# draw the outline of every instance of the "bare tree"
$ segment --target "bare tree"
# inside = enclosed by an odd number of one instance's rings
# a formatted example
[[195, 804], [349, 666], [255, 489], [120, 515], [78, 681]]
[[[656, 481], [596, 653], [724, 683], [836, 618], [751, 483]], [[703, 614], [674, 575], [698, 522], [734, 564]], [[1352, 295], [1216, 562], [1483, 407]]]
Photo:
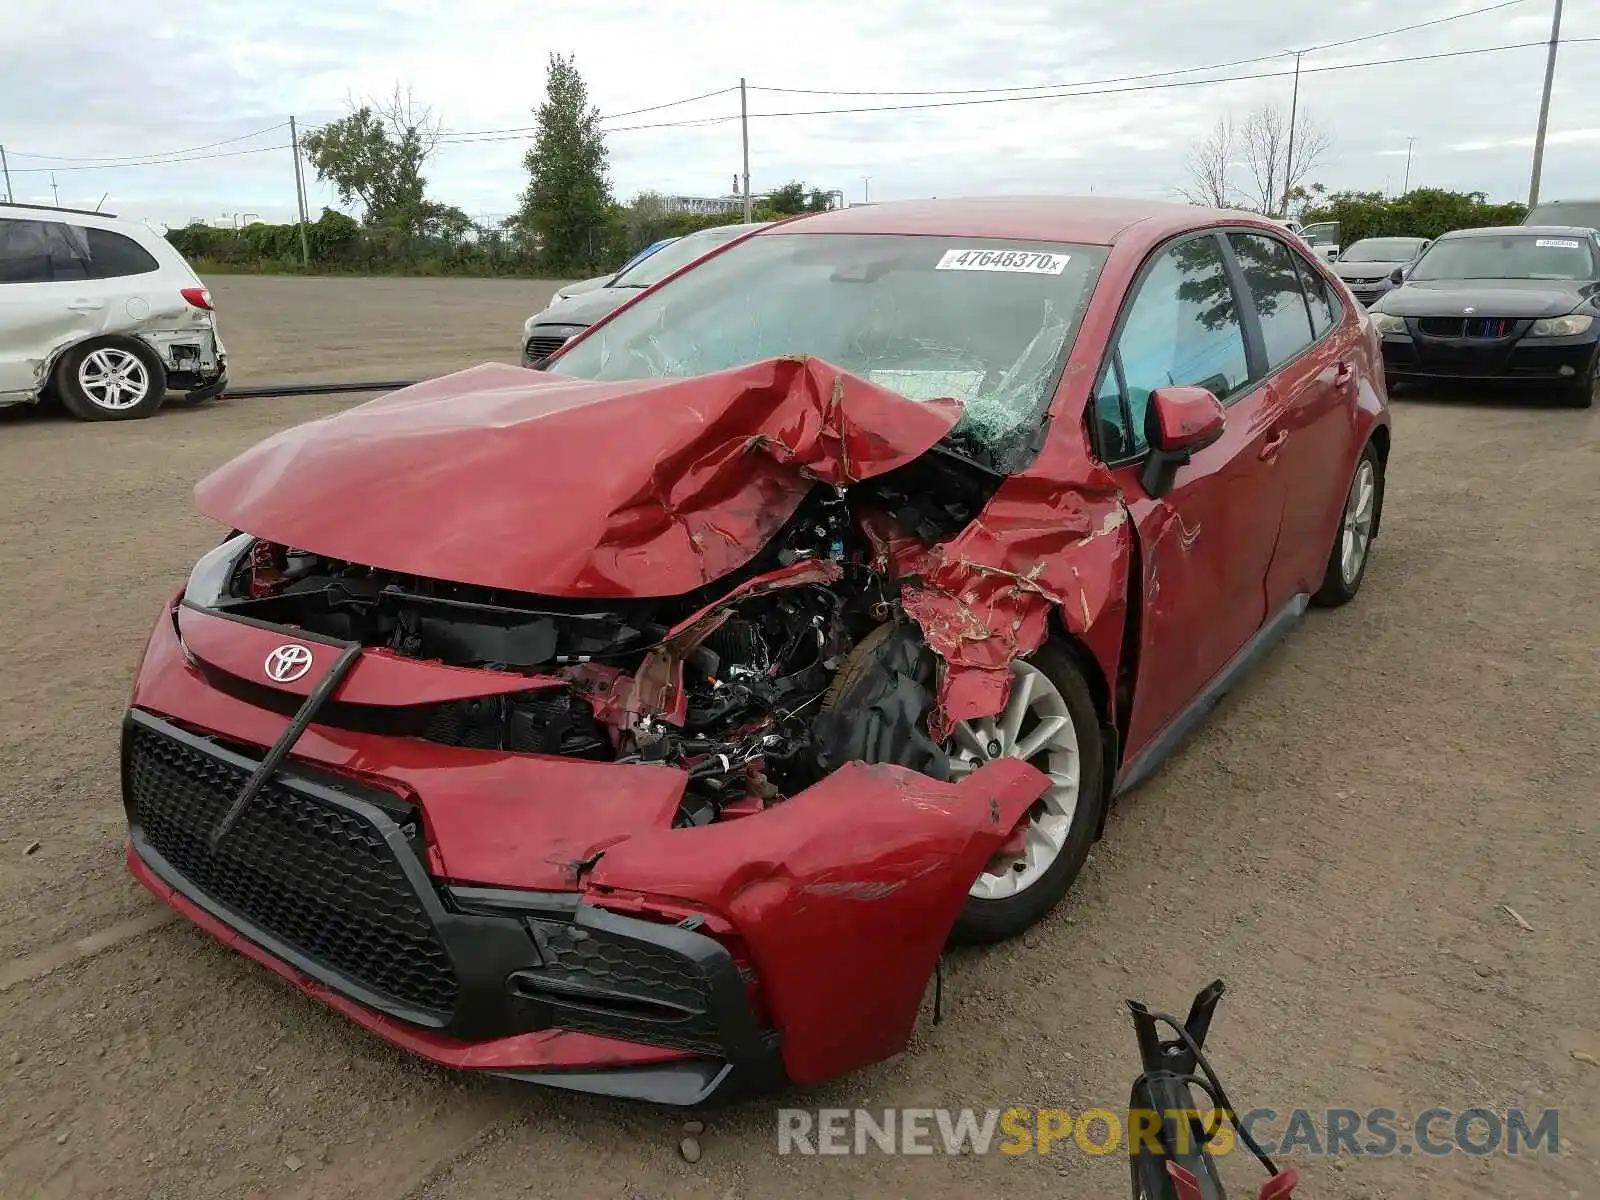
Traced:
[[1245, 202], [1251, 208], [1262, 213], [1276, 213], [1287, 203], [1287, 198], [1322, 161], [1331, 145], [1331, 137], [1303, 110], [1295, 121], [1291, 153], [1289, 120], [1281, 108], [1268, 103], [1250, 114], [1243, 123], [1240, 135], [1240, 149], [1250, 182], [1245, 191]]
[[1228, 117], [1219, 117], [1215, 126], [1208, 136], [1189, 150], [1184, 161], [1189, 183], [1180, 190], [1189, 203], [1205, 207], [1225, 208], [1234, 206], [1234, 191], [1228, 179], [1228, 171], [1234, 157], [1236, 137], [1232, 119]]

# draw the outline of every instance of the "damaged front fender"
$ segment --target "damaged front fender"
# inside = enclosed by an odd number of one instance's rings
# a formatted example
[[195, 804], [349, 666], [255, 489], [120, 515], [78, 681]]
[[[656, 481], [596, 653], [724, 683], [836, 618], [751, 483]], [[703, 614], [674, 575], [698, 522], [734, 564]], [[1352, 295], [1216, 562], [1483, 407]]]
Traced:
[[1126, 606], [1126, 588], [1134, 534], [1120, 493], [1112, 474], [1094, 458], [1081, 428], [1075, 437], [1056, 435], [1029, 471], [1006, 479], [977, 519], [958, 534], [904, 563], [902, 569], [911, 579], [902, 590], [903, 608], [921, 626], [928, 643], [944, 662], [938, 708], [930, 724], [935, 737], [945, 737], [955, 722], [1001, 712], [1010, 693], [1010, 662], [1039, 648], [1049, 635], [1052, 614], [1089, 649], [1107, 680], [1116, 679]]
[[1019, 760], [1003, 758], [950, 785], [900, 767], [850, 762], [814, 786], [756, 817], [694, 829], [641, 834], [607, 850], [588, 878], [590, 901], [604, 905], [608, 891], [640, 894], [707, 910], [731, 922], [749, 949], [765, 1005], [781, 1037], [785, 1072], [796, 1083], [816, 1082], [891, 1056], [905, 1047], [931, 972], [973, 882], [1050, 782], [1037, 768]]

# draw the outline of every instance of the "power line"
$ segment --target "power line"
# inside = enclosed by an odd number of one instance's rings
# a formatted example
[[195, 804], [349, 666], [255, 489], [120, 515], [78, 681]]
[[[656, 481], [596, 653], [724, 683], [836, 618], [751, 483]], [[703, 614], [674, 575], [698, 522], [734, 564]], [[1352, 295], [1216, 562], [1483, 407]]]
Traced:
[[[1014, 86], [924, 90], [856, 90], [774, 87], [751, 85], [751, 90], [795, 94], [854, 96], [914, 96], [969, 95], [1048, 90], [1141, 81], [1174, 75], [1225, 69], [1281, 58], [1285, 51], [1209, 65], [1180, 68], [1087, 81]], [[1309, 47], [1303, 53], [1334, 48], [1388, 37], [1515, 6], [1527, 0], [1503, 0], [1490, 6], [1359, 37]]]
[[738, 90], [737, 86], [730, 86], [722, 89], [683, 99], [619, 113], [601, 115], [600, 120], [604, 121], [624, 118], [687, 104], [731, 93]]
[[78, 166], [27, 168], [12, 168], [12, 173], [40, 173], [95, 170], [100, 169], [133, 169], [152, 166], [162, 166], [255, 154], [290, 149], [290, 144], [277, 145], [225, 152], [130, 163], [104, 162]]
[[249, 139], [287, 127], [286, 121], [253, 132], [186, 149], [130, 155], [76, 157], [34, 154], [11, 151], [12, 156], [53, 162], [110, 164], [126, 163], [132, 160], [165, 158], [190, 154]]
[[[1292, 75], [1293, 70], [1287, 70], [1195, 80], [1176, 80], [1086, 91], [1059, 92], [1033, 95], [993, 96], [961, 100], [757, 113], [749, 113], [750, 118], [797, 117], [933, 109], [1004, 103], [1089, 97], [1282, 78]], [[1361, 62], [1302, 68], [1301, 74], [1322, 73], [1438, 60], [1546, 46], [1545, 40]], [[1563, 39], [1563, 45], [1600, 41], [1600, 37]], [[641, 126], [636, 128], [666, 127], [667, 123], [655, 126]]]
[[[736, 85], [672, 101], [618, 113], [604, 114], [599, 117], [599, 121], [607, 121], [659, 111], [729, 94], [738, 90]], [[538, 125], [484, 130], [442, 130], [440, 141], [450, 141], [455, 139], [475, 137], [481, 135], [508, 135], [532, 133], [537, 131]]]
[[[977, 98], [915, 103], [749, 113], [749, 119], [861, 114], [1100, 96], [1286, 78], [1293, 74], [1292, 68], [1280, 70], [1200, 79], [1137, 83], [1131, 86], [1100, 87], [1120, 80], [1089, 81], [1071, 86], [1080, 90], [1021, 95], [983, 95]], [[1301, 68], [1302, 74], [1352, 70], [1474, 56], [1544, 46], [1545, 41], [1537, 41]], [[607, 129], [607, 134], [655, 129], [703, 127], [740, 120], [738, 113], [694, 119], [644, 123]], [[470, 135], [447, 136], [440, 140], [453, 144], [525, 139], [536, 127], [475, 131]], [[1564, 45], [1600, 41], [1600, 38], [1563, 39]], [[1203, 70], [1207, 68], [1189, 68], [1184, 71]], [[1164, 74], [1186, 73], [1175, 70]], [[1124, 77], [1135, 80], [1147, 77]], [[1253, 59], [1240, 62], [1264, 61]]]

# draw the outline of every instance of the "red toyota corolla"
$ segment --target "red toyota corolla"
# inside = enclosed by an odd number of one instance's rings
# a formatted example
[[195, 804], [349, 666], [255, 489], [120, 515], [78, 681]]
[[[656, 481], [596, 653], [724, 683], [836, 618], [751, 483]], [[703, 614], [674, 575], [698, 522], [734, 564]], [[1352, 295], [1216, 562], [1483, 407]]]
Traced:
[[232, 528], [158, 620], [135, 683], [122, 744], [131, 869], [144, 885], [215, 935], [387, 1039], [436, 1061], [565, 1087], [690, 1105], [736, 1089], [823, 1080], [902, 1050], [943, 946], [1009, 937], [1042, 918], [1070, 887], [1115, 795], [1136, 785], [1312, 603], [1343, 604], [1359, 589], [1381, 510], [1389, 431], [1378, 337], [1339, 283], [1277, 225], [1240, 214], [1104, 200], [1004, 199], [893, 204], [808, 216], [748, 236], [636, 298], [536, 371], [486, 364], [271, 437], [200, 483], [199, 509]]

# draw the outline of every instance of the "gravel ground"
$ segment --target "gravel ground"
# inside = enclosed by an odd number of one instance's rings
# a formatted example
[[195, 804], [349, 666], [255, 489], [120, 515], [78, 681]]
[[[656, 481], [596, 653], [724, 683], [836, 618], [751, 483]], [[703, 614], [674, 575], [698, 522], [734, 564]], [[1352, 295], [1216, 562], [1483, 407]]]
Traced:
[[[0, 1195], [24, 1197], [709, 1197], [1038, 1197], [1127, 1195], [1125, 1160], [1058, 1148], [1050, 1156], [808, 1157], [777, 1155], [775, 1106], [1122, 1106], [1138, 1066], [1122, 1000], [1132, 995], [1178, 1010], [1207, 979], [1228, 979], [1212, 1055], [1241, 1107], [1561, 1109], [1559, 1155], [1294, 1159], [1307, 1197], [1594, 1197], [1600, 1102], [1600, 830], [1595, 606], [1600, 415], [1505, 401], [1399, 400], [1384, 529], [1358, 602], [1335, 613], [1314, 612], [1144, 789], [1120, 804], [1071, 899], [1026, 940], [952, 959], [942, 1024], [925, 1021], [908, 1054], [829, 1086], [708, 1113], [697, 1164], [679, 1158], [683, 1115], [447, 1074], [390, 1049], [165, 912], [126, 876], [116, 763], [117, 726], [136, 656], [160, 605], [218, 532], [191, 509], [193, 481], [267, 433], [351, 404], [351, 398], [224, 402], [127, 425], [85, 425], [28, 414], [0, 414], [0, 597], [8, 647], [0, 687]], [[436, 373], [515, 353], [517, 327], [552, 285], [506, 281], [223, 278], [214, 284], [239, 382]], [[1227, 1177], [1254, 1196], [1254, 1166], [1230, 1155]]]

